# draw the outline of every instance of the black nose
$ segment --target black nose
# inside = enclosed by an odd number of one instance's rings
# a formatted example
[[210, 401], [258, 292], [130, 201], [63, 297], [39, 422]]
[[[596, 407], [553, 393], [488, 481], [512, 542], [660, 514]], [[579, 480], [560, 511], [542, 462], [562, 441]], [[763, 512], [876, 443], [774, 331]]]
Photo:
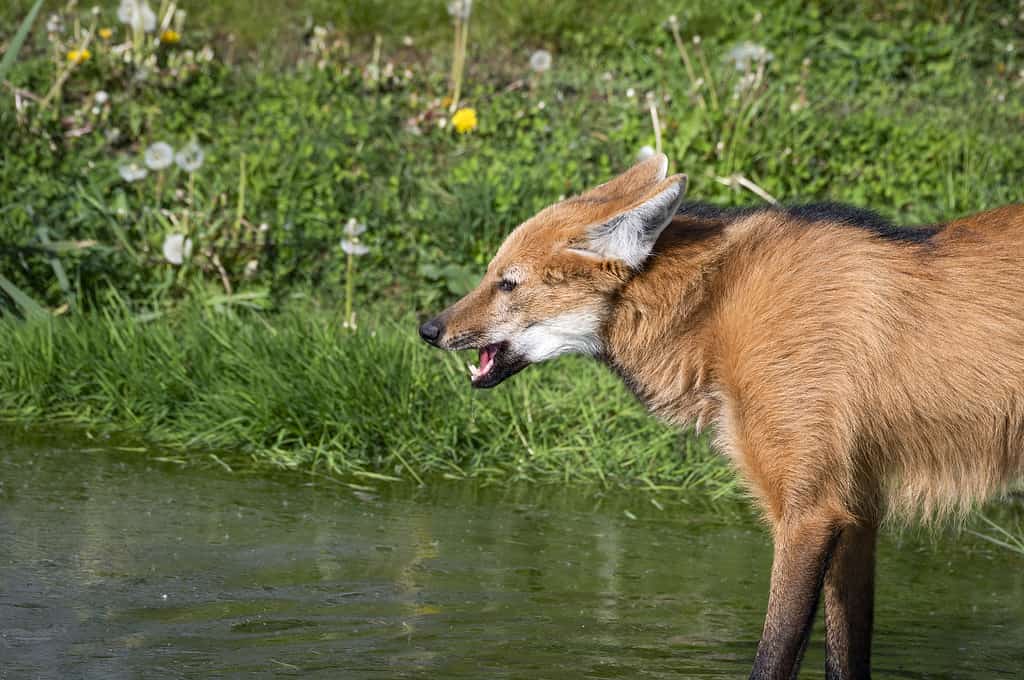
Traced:
[[431, 344], [436, 345], [438, 340], [442, 334], [443, 328], [442, 324], [435, 319], [431, 319], [423, 324], [419, 328], [419, 334], [423, 340]]

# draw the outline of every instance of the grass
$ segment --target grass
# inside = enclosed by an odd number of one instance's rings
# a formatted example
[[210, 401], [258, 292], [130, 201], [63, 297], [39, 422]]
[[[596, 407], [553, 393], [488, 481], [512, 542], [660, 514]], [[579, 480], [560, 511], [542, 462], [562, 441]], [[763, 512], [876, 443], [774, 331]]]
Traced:
[[[28, 95], [46, 93], [67, 63], [38, 24], [1, 93], [0, 130], [7, 151], [0, 173], [0, 268], [11, 284], [47, 307], [103, 308], [112, 289], [138, 307], [172, 307], [182, 300], [242, 290], [283, 307], [296, 289], [333, 300], [346, 285], [346, 262], [338, 246], [342, 224], [352, 216], [367, 224], [370, 254], [359, 262], [356, 294], [363, 302], [385, 302], [413, 314], [435, 309], [465, 290], [512, 226], [560, 196], [579, 191], [630, 165], [641, 146], [656, 144], [646, 92], [656, 99], [663, 146], [677, 170], [689, 173], [692, 197], [730, 204], [761, 201], [728, 179], [741, 175], [781, 200], [834, 199], [870, 206], [899, 221], [928, 222], [1019, 200], [1024, 153], [1023, 23], [1001, 3], [859, 3], [855, 7], [784, 0], [757, 11], [745, 1], [645, 3], [643, 11], [616, 12], [614, 2], [478, 2], [471, 21], [463, 97], [479, 113], [480, 127], [467, 135], [453, 135], [442, 100], [449, 92], [451, 25], [442, 2], [257, 3], [259, 7], [223, 0], [183, 5], [190, 11], [179, 45], [160, 47], [142, 74], [114, 50], [126, 38], [108, 1], [98, 21], [118, 29], [110, 43], [92, 40], [93, 59], [72, 71], [56, 100], [43, 110]], [[197, 175], [194, 202], [180, 171], [126, 184], [117, 168], [158, 140], [179, 147], [195, 137], [207, 151], [207, 162]], [[757, 87], [743, 91], [743, 76], [727, 58], [730, 47], [747, 39], [764, 44], [774, 55]], [[189, 267], [178, 270], [160, 257], [162, 240], [186, 222], [197, 247]], [[665, 20], [673, 11], [701, 82], [691, 81]], [[533, 49], [551, 49], [554, 66], [536, 78], [527, 67]], [[111, 97], [95, 114], [94, 94], [101, 89]], [[30, 5], [13, 4], [12, 28]], [[306, 26], [307, 17], [326, 30], [321, 39]], [[12, 87], [22, 92], [22, 110], [12, 107]], [[89, 245], [53, 253], [52, 243]], [[214, 47], [210, 61], [195, 60], [208, 44]], [[87, 7], [79, 9], [82, 25], [91, 25]], [[280, 15], [281, 21], [265, 21], [263, 11]], [[0, 308], [17, 306], [0, 293]]]
[[1020, 524], [1014, 529], [1008, 529], [984, 515], [979, 515], [979, 523], [985, 531], [968, 530], [968, 532], [990, 543], [1024, 556], [1024, 524]]
[[[188, 13], [179, 44], [147, 46], [154, 58], [142, 68], [122, 58], [128, 36], [115, 18], [116, 1], [104, 0], [94, 24], [89, 7], [46, 0], [42, 15], [62, 11], [64, 32], [48, 36], [40, 17], [0, 86], [0, 347], [0, 412], [9, 421], [50, 428], [56, 421], [129, 434], [182, 456], [230, 453], [233, 463], [423, 480], [431, 476], [636, 483], [735, 493], [735, 478], [701, 441], [674, 433], [645, 416], [614, 378], [593, 364], [573, 360], [532, 368], [492, 393], [470, 392], [457, 359], [424, 349], [413, 335], [414, 319], [438, 310], [471, 286], [509, 229], [552, 201], [595, 184], [632, 163], [641, 146], [657, 144], [649, 103], [656, 102], [661, 143], [676, 170], [690, 174], [690, 197], [729, 205], [760, 202], [740, 180], [784, 201], [831, 199], [869, 206], [902, 223], [931, 222], [1020, 200], [1024, 173], [1024, 22], [1014, 2], [868, 2], [705, 0], [655, 0], [624, 12], [614, 0], [490, 0], [476, 3], [470, 23], [462, 97], [480, 116], [477, 130], [454, 135], [443, 97], [450, 94], [452, 27], [443, 2], [356, 0], [178, 2]], [[204, 147], [207, 161], [192, 179], [172, 168], [134, 184], [121, 179], [117, 168], [160, 140], [179, 148], [193, 139]], [[14, 0], [0, 8], [0, 50], [13, 55], [18, 27], [35, 2]], [[774, 55], [761, 74], [736, 70], [727, 53], [743, 40], [762, 44]], [[338, 243], [348, 218], [367, 223], [368, 254], [351, 267]], [[165, 237], [185, 229], [196, 247], [184, 267], [166, 262], [160, 251]], [[115, 28], [110, 42], [93, 37], [90, 60], [71, 69], [64, 51], [82, 44], [92, 25]], [[358, 333], [343, 332], [337, 308], [346, 290], [360, 321]], [[529, 55], [540, 47], [553, 53], [553, 67], [541, 76], [529, 72]]]
[[685, 437], [651, 420], [611, 374], [591, 362], [568, 360], [529, 369], [495, 391], [471, 391], [463, 360], [427, 348], [416, 336], [412, 318], [351, 332], [341, 329], [341, 315], [323, 312], [289, 313], [272, 318], [191, 308], [146, 323], [119, 314], [27, 323], [0, 322], [0, 418], [52, 428], [58, 423], [78, 424], [94, 432], [122, 432], [196, 460], [213, 451], [230, 462], [364, 477], [383, 476], [418, 481], [434, 476], [531, 481], [581, 481], [704, 490], [720, 496], [734, 492], [735, 477], [701, 440]]

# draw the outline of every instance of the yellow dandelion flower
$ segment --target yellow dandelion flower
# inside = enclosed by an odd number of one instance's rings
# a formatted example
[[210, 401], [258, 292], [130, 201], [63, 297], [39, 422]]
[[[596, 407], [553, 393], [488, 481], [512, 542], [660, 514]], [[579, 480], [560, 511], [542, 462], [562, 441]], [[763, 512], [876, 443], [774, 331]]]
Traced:
[[466, 107], [458, 109], [452, 117], [451, 121], [454, 128], [458, 133], [463, 134], [472, 131], [477, 127], [478, 123], [477, 113], [475, 109]]
[[67, 60], [75, 64], [81, 64], [87, 61], [91, 58], [91, 52], [87, 49], [83, 49], [77, 50], [72, 50], [67, 53]]
[[111, 28], [103, 27], [98, 30], [98, 35], [104, 40], [108, 40], [113, 36], [113, 31]]
[[172, 29], [167, 29], [162, 33], [160, 37], [160, 41], [165, 44], [177, 44], [181, 39], [180, 33]]

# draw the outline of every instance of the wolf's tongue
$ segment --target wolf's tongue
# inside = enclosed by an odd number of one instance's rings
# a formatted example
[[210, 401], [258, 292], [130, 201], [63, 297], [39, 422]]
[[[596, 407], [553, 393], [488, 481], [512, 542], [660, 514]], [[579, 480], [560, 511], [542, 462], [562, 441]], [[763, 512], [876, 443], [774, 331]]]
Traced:
[[489, 345], [479, 350], [479, 375], [485, 374], [490, 370], [495, 353], [495, 348], [493, 345]]

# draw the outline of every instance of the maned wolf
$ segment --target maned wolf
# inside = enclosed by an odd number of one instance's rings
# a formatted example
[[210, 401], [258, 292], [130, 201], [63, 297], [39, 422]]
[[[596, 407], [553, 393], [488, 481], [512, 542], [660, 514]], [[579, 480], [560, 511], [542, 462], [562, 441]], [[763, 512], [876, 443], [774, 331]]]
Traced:
[[479, 367], [470, 367], [473, 387], [492, 387], [529, 365], [571, 352], [593, 355], [611, 368], [652, 412], [671, 423], [714, 426], [716, 446], [736, 465], [771, 525], [775, 546], [767, 614], [751, 678], [795, 678], [824, 588], [828, 679], [869, 678], [876, 533], [885, 516], [930, 518], [957, 512], [1002, 491], [1024, 475], [1024, 206], [1007, 207], [927, 228], [898, 230], [870, 212], [831, 204], [788, 208], [726, 209], [683, 202], [685, 175], [666, 176], [668, 158], [658, 154], [599, 187], [547, 208], [514, 230], [498, 251], [478, 288], [419, 329], [423, 340], [447, 350], [479, 349]]

